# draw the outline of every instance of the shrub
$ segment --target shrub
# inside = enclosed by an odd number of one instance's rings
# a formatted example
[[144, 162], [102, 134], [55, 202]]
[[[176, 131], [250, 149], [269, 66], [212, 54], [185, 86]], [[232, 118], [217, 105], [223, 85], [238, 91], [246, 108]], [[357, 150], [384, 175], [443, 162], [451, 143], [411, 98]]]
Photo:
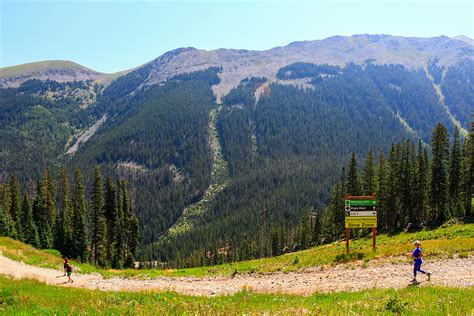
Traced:
[[385, 306], [385, 309], [394, 313], [399, 314], [405, 311], [408, 305], [409, 304], [405, 301], [401, 300], [398, 296], [393, 296], [395, 297], [391, 297], [387, 302]]

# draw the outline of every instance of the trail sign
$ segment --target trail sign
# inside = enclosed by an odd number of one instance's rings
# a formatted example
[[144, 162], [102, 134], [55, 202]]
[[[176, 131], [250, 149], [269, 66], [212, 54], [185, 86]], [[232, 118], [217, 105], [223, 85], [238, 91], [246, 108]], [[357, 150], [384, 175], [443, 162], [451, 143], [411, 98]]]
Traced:
[[375, 211], [350, 211], [349, 214], [350, 217], [377, 217], [377, 212]]
[[345, 205], [354, 206], [375, 206], [377, 205], [377, 201], [375, 200], [345, 200]]
[[376, 240], [377, 214], [377, 202], [375, 194], [371, 196], [352, 196], [346, 195], [345, 198], [344, 208], [345, 216], [346, 240], [346, 248], [348, 254], [349, 252], [349, 234], [350, 228], [372, 228], [373, 236], [373, 250], [375, 251]]
[[377, 226], [377, 217], [375, 216], [349, 216], [345, 218], [345, 227], [348, 228], [376, 228]]

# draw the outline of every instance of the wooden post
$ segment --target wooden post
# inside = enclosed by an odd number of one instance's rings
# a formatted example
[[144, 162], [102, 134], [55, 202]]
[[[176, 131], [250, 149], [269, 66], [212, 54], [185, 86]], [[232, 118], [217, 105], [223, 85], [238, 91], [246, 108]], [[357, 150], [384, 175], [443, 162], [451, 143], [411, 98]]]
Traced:
[[373, 248], [374, 253], [376, 250], [376, 229], [374, 226], [372, 229], [372, 234]]
[[346, 253], [349, 254], [349, 228], [346, 228]]

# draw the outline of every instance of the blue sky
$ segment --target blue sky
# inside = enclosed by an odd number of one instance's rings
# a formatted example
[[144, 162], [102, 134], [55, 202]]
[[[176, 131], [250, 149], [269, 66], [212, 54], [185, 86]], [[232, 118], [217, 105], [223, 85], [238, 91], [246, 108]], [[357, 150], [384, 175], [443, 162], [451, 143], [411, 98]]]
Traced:
[[293, 41], [320, 39], [335, 35], [347, 35], [364, 33], [415, 36], [465, 35], [474, 38], [474, 2], [467, 0], [441, 1], [415, 0], [385, 1], [381, 0], [351, 1], [328, 0], [322, 1], [158, 1], [70, 1], [0, 0], [0, 67], [36, 61], [58, 59], [71, 60], [102, 72], [113, 72], [137, 66], [157, 57], [167, 51], [180, 47], [190, 46], [202, 49], [230, 48], [263, 49], [285, 45]]

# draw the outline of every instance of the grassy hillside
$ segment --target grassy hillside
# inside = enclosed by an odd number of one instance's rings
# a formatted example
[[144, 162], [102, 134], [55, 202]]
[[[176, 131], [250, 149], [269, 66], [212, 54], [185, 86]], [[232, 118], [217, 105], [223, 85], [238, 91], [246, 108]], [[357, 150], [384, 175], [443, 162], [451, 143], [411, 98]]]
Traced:
[[[461, 225], [457, 224], [433, 230], [429, 230], [413, 233], [401, 233], [397, 235], [381, 235], [377, 237], [378, 250], [373, 254], [370, 238], [355, 240], [351, 242], [351, 255], [345, 255], [345, 243], [341, 242], [315, 247], [307, 250], [270, 258], [239, 262], [209, 267], [203, 267], [175, 270], [171, 269], [165, 270], [158, 269], [148, 270], [100, 270], [87, 264], [73, 263], [81, 273], [99, 272], [106, 277], [118, 276], [133, 277], [180, 276], [195, 276], [202, 277], [216, 275], [231, 275], [235, 273], [264, 273], [280, 271], [290, 272], [314, 266], [329, 265], [361, 259], [366, 262], [374, 259], [387, 258], [394, 261], [405, 260], [401, 256], [412, 249], [412, 241], [417, 239], [422, 241], [425, 259], [430, 260], [437, 258], [449, 258], [455, 256], [465, 257], [474, 254], [474, 224]], [[0, 237], [0, 250], [6, 257], [24, 262], [31, 265], [60, 269], [62, 264], [61, 258], [50, 251], [41, 251], [9, 238]]]
[[81, 71], [98, 74], [102, 74], [79, 64], [75, 63], [71, 61], [63, 60], [51, 60], [49, 61], [45, 61], [29, 63], [18, 65], [8, 67], [0, 68], [0, 78], [6, 78], [18, 76], [23, 76], [40, 72], [53, 68], [57, 69], [61, 69], [65, 71]]
[[230, 296], [206, 297], [185, 296], [172, 293], [163, 293], [149, 292], [131, 293], [123, 292], [117, 293], [49, 286], [30, 280], [14, 280], [0, 276], [0, 312], [18, 315], [45, 314], [86, 314], [169, 315], [195, 314], [230, 315], [275, 313], [282, 314], [361, 314], [368, 315], [381, 313], [391, 315], [403, 312], [436, 315], [466, 315], [473, 311], [474, 305], [474, 297], [471, 289], [455, 289], [439, 287], [411, 287], [400, 290], [372, 290], [353, 293], [317, 294], [307, 297], [302, 296], [257, 294], [246, 291]]

